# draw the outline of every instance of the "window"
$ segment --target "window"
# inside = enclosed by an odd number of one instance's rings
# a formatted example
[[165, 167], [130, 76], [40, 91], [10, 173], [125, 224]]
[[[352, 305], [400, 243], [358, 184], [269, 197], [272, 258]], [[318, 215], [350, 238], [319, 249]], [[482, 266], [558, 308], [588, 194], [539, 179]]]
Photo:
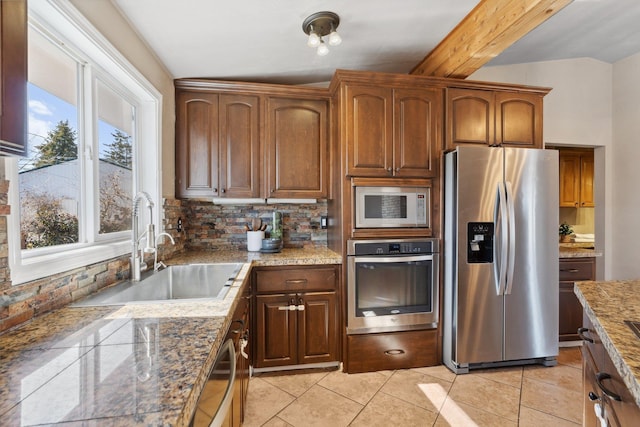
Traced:
[[[50, 2], [29, 2], [29, 12], [28, 157], [21, 159], [6, 159], [7, 173], [10, 180], [9, 257], [13, 285], [125, 254], [131, 247], [131, 216], [133, 195], [143, 190], [150, 194], [156, 205], [152, 221], [158, 225], [161, 207], [157, 174], [159, 163], [160, 94], [65, 0], [57, 0]], [[144, 152], [144, 161], [138, 161]]]

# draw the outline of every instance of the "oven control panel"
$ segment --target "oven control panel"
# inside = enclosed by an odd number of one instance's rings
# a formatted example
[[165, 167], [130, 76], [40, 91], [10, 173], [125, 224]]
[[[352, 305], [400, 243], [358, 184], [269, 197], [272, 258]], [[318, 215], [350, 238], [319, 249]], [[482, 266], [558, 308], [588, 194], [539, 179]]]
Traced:
[[435, 239], [399, 239], [395, 240], [348, 240], [348, 255], [393, 255], [416, 254], [429, 254], [438, 252], [438, 241]]

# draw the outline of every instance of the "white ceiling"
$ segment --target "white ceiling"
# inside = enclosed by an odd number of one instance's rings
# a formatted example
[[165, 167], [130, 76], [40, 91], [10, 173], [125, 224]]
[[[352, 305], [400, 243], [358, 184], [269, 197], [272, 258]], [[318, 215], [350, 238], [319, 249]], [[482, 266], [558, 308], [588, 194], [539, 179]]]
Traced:
[[[199, 77], [295, 84], [329, 81], [336, 68], [403, 73], [407, 73], [425, 57], [452, 28], [477, 4], [479, 0], [401, 0], [394, 2], [386, 0], [330, 0], [247, 0], [225, 1], [203, 0], [112, 0], [166, 66], [174, 78]], [[640, 51], [640, 0], [575, 0], [573, 2], [498, 56], [488, 65], [498, 65], [581, 57], [590, 57], [611, 63]], [[338, 30], [344, 40], [340, 46], [331, 47], [328, 56], [319, 57], [312, 48], [306, 46], [306, 35], [302, 30], [302, 23], [307, 16], [322, 9], [337, 13], [341, 20]]]

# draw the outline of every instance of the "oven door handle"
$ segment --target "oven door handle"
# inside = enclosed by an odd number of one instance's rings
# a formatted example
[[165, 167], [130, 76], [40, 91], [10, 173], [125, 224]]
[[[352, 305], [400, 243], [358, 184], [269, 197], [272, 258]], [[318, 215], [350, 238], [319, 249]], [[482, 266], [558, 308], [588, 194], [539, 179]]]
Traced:
[[385, 256], [354, 256], [354, 261], [357, 263], [401, 263], [419, 261], [433, 261], [433, 255], [421, 255], [407, 256], [401, 255], [403, 256], [395, 256], [391, 257]]

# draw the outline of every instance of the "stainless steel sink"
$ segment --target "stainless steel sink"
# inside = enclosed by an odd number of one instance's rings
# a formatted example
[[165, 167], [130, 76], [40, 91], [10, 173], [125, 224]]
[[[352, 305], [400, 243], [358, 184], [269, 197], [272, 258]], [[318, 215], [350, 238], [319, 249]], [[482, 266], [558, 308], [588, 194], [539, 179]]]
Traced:
[[229, 288], [242, 268], [243, 263], [217, 263], [215, 264], [202, 264], [172, 265], [158, 272], [152, 273], [139, 282], [123, 282], [71, 305], [77, 307], [86, 306], [121, 305], [129, 303], [182, 301], [192, 299], [222, 300], [228, 292]]

